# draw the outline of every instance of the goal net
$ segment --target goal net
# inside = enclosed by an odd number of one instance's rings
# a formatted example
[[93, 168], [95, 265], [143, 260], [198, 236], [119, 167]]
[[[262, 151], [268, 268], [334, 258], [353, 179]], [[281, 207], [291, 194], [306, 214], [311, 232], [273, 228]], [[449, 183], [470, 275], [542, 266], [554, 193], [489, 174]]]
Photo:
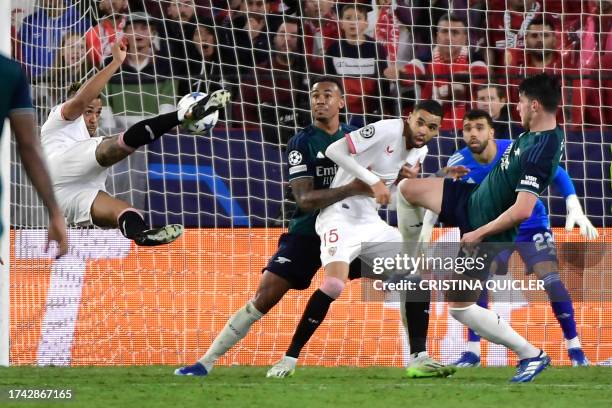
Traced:
[[[560, 9], [508, 13], [511, 1], [486, 2], [448, 1], [454, 17], [440, 20], [447, 12], [418, 1], [356, 2], [373, 6], [362, 15], [362, 8], [343, 8], [343, 2], [311, 1], [109, 1], [11, 1], [13, 54], [29, 73], [39, 126], [43, 124], [50, 108], [64, 100], [70, 84], [90, 78], [110, 57], [114, 41], [127, 41], [128, 59], [104, 90], [99, 136], [117, 134], [144, 117], [171, 111], [183, 94], [226, 88], [233, 98], [211, 135], [194, 135], [178, 128], [111, 169], [106, 189], [141, 209], [152, 226], [179, 222], [187, 228], [183, 238], [168, 246], [149, 249], [135, 246], [115, 230], [70, 228], [70, 254], [56, 261], [43, 252], [47, 216], [12, 147], [11, 158], [10, 361], [12, 365], [103, 365], [182, 364], [200, 358], [230, 316], [255, 293], [263, 270], [295, 207], [288, 192], [284, 150], [289, 137], [310, 123], [309, 82], [317, 74], [335, 75], [343, 80], [347, 104], [342, 120], [358, 126], [386, 117], [407, 116], [418, 99], [433, 98], [443, 102], [445, 118], [440, 136], [432, 141], [423, 173], [434, 174], [463, 143], [460, 132], [462, 113], [477, 105], [496, 114], [496, 130], [500, 138], [517, 137], [520, 124], [514, 110], [518, 82], [538, 64], [547, 63], [547, 71], [563, 76], [564, 106], [559, 117], [566, 133], [564, 161], [588, 217], [600, 230], [604, 251], [609, 247], [610, 205], [611, 83], [609, 34], [602, 31], [611, 12], [601, 2], [561, 2]], [[302, 364], [358, 366], [404, 364], [410, 354], [396, 302], [362, 302], [362, 284], [352, 281], [303, 352]], [[591, 360], [609, 364], [612, 360], [612, 321], [608, 313], [612, 287], [610, 257], [588, 263], [584, 268], [566, 268], [570, 260], [561, 258], [561, 268], [575, 299], [576, 319], [584, 349]], [[308, 290], [291, 292], [255, 326], [247, 337], [220, 360], [221, 364], [269, 365], [283, 355], [311, 292], [321, 283], [318, 275]], [[492, 302], [492, 307], [535, 344], [546, 349], [556, 364], [569, 364], [561, 331], [545, 295], [532, 302], [519, 292], [512, 302]], [[445, 362], [453, 361], [465, 348], [465, 330], [449, 317], [446, 303], [433, 302], [428, 344], [431, 354]], [[564, 226], [565, 204], [553, 188], [544, 198], [554, 227]], [[513, 364], [516, 357], [497, 346], [484, 347], [483, 360], [488, 365]], [[524, 266], [515, 255], [507, 279], [524, 279]], [[557, 241], [581, 241], [579, 234], [554, 228]], [[439, 228], [434, 236], [456, 239], [454, 231]], [[395, 224], [393, 210], [381, 213]], [[545, 11], [545, 18], [531, 25]]]

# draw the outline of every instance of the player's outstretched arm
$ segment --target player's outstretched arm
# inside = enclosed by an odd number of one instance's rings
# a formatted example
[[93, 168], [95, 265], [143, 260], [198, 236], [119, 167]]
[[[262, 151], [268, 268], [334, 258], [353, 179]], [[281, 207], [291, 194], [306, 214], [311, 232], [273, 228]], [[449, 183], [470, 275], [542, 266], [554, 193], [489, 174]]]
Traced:
[[586, 237], [590, 240], [596, 239], [599, 235], [597, 230], [586, 216], [578, 198], [572, 181], [567, 171], [560, 166], [558, 166], [553, 183], [557, 189], [561, 192], [566, 201], [567, 214], [565, 227], [567, 231], [571, 231], [577, 223], [580, 229], [580, 234]]
[[56, 201], [46, 164], [42, 151], [40, 141], [36, 133], [36, 121], [34, 112], [25, 112], [24, 111], [9, 114], [10, 123], [16, 138], [18, 151], [22, 160], [23, 165], [35, 188], [48, 210], [49, 214], [48, 241], [54, 240], [58, 242], [59, 246], [59, 256], [66, 254], [68, 250], [68, 242], [67, 238], [65, 220], [61, 210]]
[[353, 157], [350, 152], [347, 140], [343, 138], [331, 144], [326, 150], [325, 155], [356, 178], [364, 182], [371, 187], [375, 198], [378, 203], [384, 205], [389, 203], [390, 199], [390, 191], [379, 177], [366, 168], [360, 165]]
[[75, 120], [82, 114], [91, 101], [99, 95], [115, 72], [119, 69], [125, 59], [127, 53], [127, 49], [123, 42], [119, 41], [113, 45], [112, 52], [113, 59], [108, 65], [86, 82], [72, 98], [65, 102], [62, 109], [62, 115], [67, 120]]
[[573, 194], [566, 198], [566, 202], [567, 212], [565, 229], [570, 232], [577, 223], [580, 229], [580, 234], [591, 240], [598, 238], [599, 234], [597, 230], [583, 212], [583, 210], [577, 195]]
[[314, 189], [313, 179], [309, 177], [303, 177], [291, 181], [290, 185], [297, 204], [300, 209], [306, 212], [311, 212], [315, 210], [324, 208], [346, 198], [357, 195], [361, 195], [372, 196], [372, 189], [365, 183], [357, 179], [350, 183], [340, 187], [325, 189]]
[[481, 242], [485, 237], [498, 234], [519, 225], [530, 217], [538, 199], [537, 195], [530, 192], [520, 191], [514, 204], [494, 220], [469, 233], [464, 234], [461, 240], [462, 243]]

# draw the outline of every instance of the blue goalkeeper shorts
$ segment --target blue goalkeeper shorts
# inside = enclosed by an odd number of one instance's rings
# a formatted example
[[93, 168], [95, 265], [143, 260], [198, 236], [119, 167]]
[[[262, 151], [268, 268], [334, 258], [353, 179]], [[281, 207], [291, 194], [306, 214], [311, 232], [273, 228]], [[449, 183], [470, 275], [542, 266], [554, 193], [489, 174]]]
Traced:
[[498, 275], [505, 275], [508, 269], [508, 265], [510, 257], [515, 250], [518, 251], [526, 267], [526, 273], [529, 274], [533, 273], [533, 268], [537, 263], [548, 261], [557, 262], [557, 252], [552, 231], [548, 228], [543, 226], [539, 228], [532, 228], [524, 229], [520, 228], [517, 236], [515, 240], [515, 245], [514, 249], [509, 249], [502, 252], [496, 259], [498, 267], [497, 272]]

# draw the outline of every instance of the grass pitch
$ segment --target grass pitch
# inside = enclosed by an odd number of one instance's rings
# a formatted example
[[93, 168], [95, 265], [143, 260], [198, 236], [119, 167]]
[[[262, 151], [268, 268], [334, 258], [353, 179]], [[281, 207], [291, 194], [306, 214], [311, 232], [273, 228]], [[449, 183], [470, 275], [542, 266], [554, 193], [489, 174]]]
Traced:
[[[298, 367], [293, 378], [282, 380], [265, 378], [267, 367], [219, 367], [207, 378], [173, 376], [174, 367], [162, 366], [151, 367], [53, 368], [13, 367], [0, 369], [0, 407], [22, 407], [26, 406], [102, 408], [117, 407], [260, 407], [264, 408], [285, 407], [386, 407], [470, 407], [519, 407], [523, 408], [540, 407], [612, 407], [612, 369], [601, 367], [577, 368], [549, 368], [531, 384], [509, 384], [508, 380], [514, 372], [514, 368], [479, 368], [459, 370], [453, 377], [445, 379], [409, 379], [404, 377], [404, 370], [396, 368], [338, 368]], [[72, 401], [9, 402], [6, 391], [12, 388], [48, 388], [71, 389], [74, 396]]]

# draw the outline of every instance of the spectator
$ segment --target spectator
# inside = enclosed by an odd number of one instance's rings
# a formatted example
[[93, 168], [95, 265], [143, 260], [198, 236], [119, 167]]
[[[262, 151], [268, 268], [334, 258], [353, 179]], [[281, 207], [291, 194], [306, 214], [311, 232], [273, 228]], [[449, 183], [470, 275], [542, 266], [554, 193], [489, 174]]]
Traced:
[[[428, 45], [432, 43], [432, 32], [431, 28], [444, 14], [451, 14], [467, 23], [468, 31], [468, 43], [472, 46], [484, 46], [486, 12], [487, 0], [397, 0], [398, 10], [398, 17], [403, 24], [412, 25], [414, 24], [415, 42]], [[423, 60], [424, 55], [418, 52], [416, 56]]]
[[[191, 1], [184, 2], [180, 0], [130, 0], [130, 8], [132, 12], [139, 11], [143, 11], [153, 18], [166, 18], [167, 6], [171, 3], [175, 4], [180, 14], [180, 9], [183, 7], [190, 7]], [[229, 0], [193, 0], [196, 10], [197, 17], [209, 18], [213, 17], [212, 9], [214, 4], [219, 12], [225, 11], [222, 8], [227, 6]]]
[[241, 6], [242, 0], [212, 0], [213, 5], [214, 9], [214, 20], [220, 23], [226, 22], [236, 17], [236, 14], [240, 14], [239, 10]]
[[340, 30], [338, 21], [334, 6], [336, 2], [325, 0], [304, 0], [302, 9], [305, 47], [308, 56], [310, 60], [311, 69], [316, 72], [323, 72], [324, 62], [323, 58], [324, 51], [330, 47], [334, 41], [340, 38]]
[[[599, 79], [609, 77], [609, 70], [611, 59], [612, 43], [608, 43], [608, 49], [606, 50], [607, 37], [612, 31], [612, 0], [602, 1], [591, 1], [584, 1], [582, 10], [578, 9], [576, 14], [568, 14], [564, 19], [564, 28], [563, 39], [567, 41], [563, 46], [565, 52], [569, 52], [571, 57], [570, 64], [579, 68], [583, 80], [578, 84], [584, 93], [585, 105], [585, 114], [584, 121], [588, 124], [599, 124], [606, 115], [606, 109], [600, 101], [611, 101], [610, 97], [605, 97], [606, 89], [610, 89], [610, 83]], [[612, 123], [609, 119], [603, 123]]]
[[[202, 19], [193, 34], [188, 52], [189, 74], [189, 79], [198, 79], [193, 83], [188, 82], [188, 87], [181, 87], [181, 94], [185, 94], [192, 91], [199, 91], [210, 93], [218, 89], [228, 89], [232, 84], [236, 84], [238, 80], [236, 70], [235, 57], [226, 49], [220, 48], [217, 42], [213, 19]], [[236, 96], [236, 92], [232, 92], [232, 96]]]
[[125, 14], [128, 10], [128, 0], [100, 0], [99, 5], [99, 13], [102, 17], [99, 19], [99, 23], [88, 30], [85, 36], [87, 49], [91, 51], [89, 55], [94, 65], [100, 67], [102, 63], [107, 57], [111, 56], [111, 51], [113, 44], [123, 38], [123, 31], [126, 19]]
[[608, 1], [599, 3], [599, 13], [603, 16], [601, 20], [598, 32], [600, 33], [598, 40], [601, 54], [601, 61], [599, 66], [602, 68], [601, 75], [606, 77], [600, 90], [602, 94], [602, 111], [603, 123], [607, 125], [607, 130], [612, 130], [612, 41], [612, 1]]
[[548, 17], [558, 19], [556, 14], [562, 12], [562, 6], [559, 1], [534, 0], [499, 0], [492, 2], [490, 9], [488, 19], [488, 45], [489, 53], [487, 57], [489, 64], [499, 66], [503, 65], [503, 58], [504, 50], [510, 48], [520, 48], [524, 47], [525, 36], [527, 28], [533, 19], [542, 13], [546, 13]]
[[205, 15], [211, 10], [203, 7], [197, 8], [195, 0], [173, 0], [163, 4], [167, 4], [162, 13], [163, 23], [159, 28], [164, 31], [160, 34], [167, 43], [173, 75], [183, 78], [190, 78], [192, 73], [188, 71], [188, 65], [187, 61], [189, 44], [194, 37], [194, 34], [198, 26], [198, 21], [202, 18], [209, 18]]
[[249, 13], [247, 20], [247, 23], [244, 28], [244, 32], [248, 34], [248, 42], [244, 43], [252, 45], [248, 51], [249, 55], [241, 59], [241, 64], [243, 65], [256, 66], [267, 63], [269, 60], [270, 45], [266, 25], [266, 19], [262, 14]]
[[517, 138], [522, 131], [521, 127], [511, 120], [510, 109], [506, 95], [505, 87], [497, 84], [490, 84], [480, 86], [477, 91], [477, 99], [476, 108], [488, 112], [491, 116], [493, 120], [493, 127], [495, 131], [496, 138]]
[[67, 6], [65, 0], [40, 0], [40, 4], [35, 12], [25, 18], [22, 24], [19, 35], [21, 59], [30, 77], [38, 77], [44, 75], [53, 64], [58, 46], [65, 33], [69, 31], [83, 34], [89, 27], [88, 20], [82, 17], [74, 4]]
[[435, 9], [431, 8], [430, 0], [397, 0], [396, 14], [401, 24], [402, 31], [400, 34], [400, 44], [404, 44], [411, 43], [409, 47], [400, 48], [399, 57], [400, 61], [409, 61], [414, 58], [424, 61], [428, 61], [431, 59], [432, 29], [433, 24], [431, 22], [436, 14]]
[[400, 61], [408, 61], [414, 57], [425, 62], [431, 61], [431, 44], [435, 41], [431, 36], [436, 34], [432, 29], [443, 15], [451, 14], [467, 23], [468, 30], [468, 45], [480, 47], [486, 45], [484, 39], [486, 32], [485, 25], [487, 0], [395, 0], [397, 5], [396, 12], [397, 17], [401, 24], [402, 31], [399, 44], [411, 44], [399, 52]]
[[248, 29], [249, 24], [247, 15], [263, 17], [265, 21], [263, 32], [275, 32], [282, 21], [282, 17], [273, 12], [277, 3], [273, 0], [245, 0], [243, 1], [229, 1], [230, 9], [224, 19], [221, 28], [223, 33], [220, 38], [222, 44], [232, 47], [245, 47], [245, 44], [250, 44], [250, 42], [242, 43], [249, 38]]
[[265, 17], [266, 20], [265, 25], [270, 33], [275, 33], [283, 20], [279, 13], [279, 0], [244, 0], [242, 3], [241, 10], [246, 13], [251, 14], [257, 14]]
[[66, 99], [68, 89], [73, 83], [82, 81], [86, 79], [92, 68], [89, 57], [85, 39], [82, 34], [69, 32], [65, 34], [61, 41], [59, 51], [56, 55], [56, 60], [53, 65], [47, 72], [44, 77], [39, 78], [32, 86], [32, 93], [40, 124], [45, 121], [50, 109]]
[[[238, 79], [234, 54], [227, 49], [218, 46], [213, 20], [204, 18], [193, 33], [192, 42], [188, 47], [189, 77], [181, 81], [180, 94], [184, 95], [190, 92], [199, 91], [209, 94], [219, 89], [226, 89], [233, 95], [230, 104], [230, 112], [235, 110], [240, 118], [240, 93], [238, 89]], [[220, 110], [220, 118], [224, 119], [225, 110]]]
[[270, 62], [256, 69], [255, 76], [250, 83], [245, 85], [242, 92], [244, 99], [248, 104], [244, 109], [255, 113], [259, 107], [259, 115], [247, 115], [247, 121], [255, 121], [262, 124], [264, 139], [271, 143], [284, 145], [293, 134], [310, 121], [309, 100], [308, 92], [309, 88], [306, 76], [306, 58], [303, 51], [304, 47], [300, 19], [286, 17], [284, 23], [280, 25], [278, 30], [273, 39], [273, 48]]
[[[268, 30], [266, 24], [265, 14], [257, 12], [248, 12], [248, 18], [246, 12], [242, 12], [230, 21], [225, 21], [225, 27], [221, 31], [225, 39], [222, 44], [232, 49], [235, 54], [241, 73], [245, 75], [252, 75], [252, 71], [253, 67], [266, 63], [269, 59], [270, 43], [269, 45]], [[228, 22], [233, 28], [227, 29]]]
[[163, 15], [164, 19], [165, 17], [164, 26], [169, 38], [192, 38], [197, 26], [196, 4], [194, 0], [177, 0], [168, 2], [168, 4]]
[[[341, 76], [343, 80], [343, 86], [345, 90], [347, 110], [350, 116], [349, 123], [355, 126], [360, 127], [367, 123], [381, 119], [384, 112], [382, 100], [382, 95], [389, 95], [389, 83], [382, 78], [382, 74], [387, 66], [385, 49], [381, 44], [377, 44], [373, 39], [365, 35], [368, 24], [367, 15], [371, 7], [363, 3], [338, 3], [339, 15], [342, 34], [341, 39], [335, 42], [330, 46], [325, 55], [326, 74]], [[385, 100], [385, 107], [390, 110], [389, 105], [390, 100]]]
[[[471, 104], [472, 96], [475, 92], [472, 87], [487, 82], [488, 69], [478, 53], [470, 52], [467, 42], [467, 35], [465, 23], [453, 15], [443, 15], [439, 20], [437, 25], [436, 44], [433, 50], [433, 60], [430, 64], [416, 59], [403, 67], [401, 71], [395, 66], [391, 66], [385, 70], [385, 76], [389, 79], [401, 79], [404, 86], [420, 85], [421, 89], [420, 99], [435, 99], [442, 103], [444, 110], [444, 117], [441, 128], [443, 130], [457, 130], [462, 129], [462, 119], [467, 107]], [[416, 77], [423, 75], [427, 76], [426, 81]]]
[[[555, 69], [560, 69], [562, 64], [562, 55], [556, 51], [557, 39], [555, 35], [553, 23], [549, 19], [545, 19], [540, 16], [532, 19], [526, 28], [524, 47], [507, 49], [505, 53], [505, 62], [508, 67], [522, 67], [540, 69], [548, 68]], [[508, 78], [512, 82], [518, 78]], [[516, 74], [516, 69], [511, 71]]]
[[393, 9], [391, 0], [378, 0], [378, 15], [375, 27], [375, 39], [384, 46], [387, 54], [388, 62], [392, 64], [397, 62], [397, 52], [399, 44], [400, 32], [399, 22], [396, 17]]
[[108, 104], [115, 115], [123, 115], [128, 117], [118, 126], [122, 128], [132, 124], [146, 116], [158, 114], [174, 107], [178, 82], [171, 77], [171, 70], [167, 56], [163, 52], [154, 50], [154, 41], [157, 35], [157, 29], [151, 22], [149, 16], [142, 12], [129, 14], [124, 31], [127, 42], [127, 56], [121, 67], [121, 70], [112, 77], [107, 86], [107, 92]]
[[[553, 75], [561, 76], [563, 87], [563, 109], [559, 109], [558, 122], [567, 124], [581, 126], [585, 121], [585, 112], [583, 106], [587, 104], [588, 88], [583, 87], [580, 70], [576, 62], [572, 61], [572, 53], [562, 54], [558, 49], [558, 41], [554, 31], [554, 24], [552, 18], [539, 16], [533, 19], [527, 27], [525, 38], [525, 49], [511, 49], [506, 51], [506, 68], [501, 72], [505, 71], [510, 85], [510, 97], [518, 99], [518, 85], [524, 77], [543, 72]], [[598, 107], [591, 107], [586, 110], [591, 123], [598, 120]]]

